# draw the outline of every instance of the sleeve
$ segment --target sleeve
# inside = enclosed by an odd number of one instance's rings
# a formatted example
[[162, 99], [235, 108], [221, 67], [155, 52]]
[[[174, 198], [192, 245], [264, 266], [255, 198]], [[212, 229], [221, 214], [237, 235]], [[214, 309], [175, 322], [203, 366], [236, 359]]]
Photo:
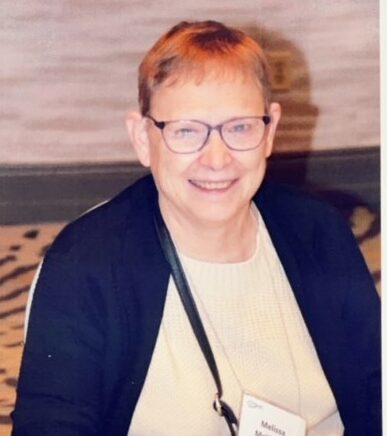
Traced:
[[374, 281], [370, 273], [351, 230], [347, 227], [348, 239], [352, 238], [354, 246], [354, 254], [346, 259], [348, 278], [348, 288], [353, 292], [348, 292], [343, 312], [343, 319], [348, 321], [348, 325], [352, 327], [347, 336], [357, 350], [356, 358], [359, 367], [363, 369], [366, 382], [365, 389], [366, 393], [364, 407], [368, 420], [367, 434], [382, 435], [382, 408], [381, 385], [381, 306], [380, 297], [375, 288]]
[[13, 424], [13, 436], [78, 435], [86, 436], [97, 435], [102, 404], [101, 400], [103, 349], [104, 342], [100, 308], [97, 308], [96, 286], [87, 276], [80, 266], [79, 258], [71, 256], [71, 250], [51, 250], [45, 258], [35, 287], [17, 391], [17, 399], [15, 409], [12, 414]]
[[[381, 377], [381, 311], [380, 298], [375, 288], [374, 283], [355, 238], [350, 228], [344, 220], [336, 211], [325, 216], [324, 226], [325, 232], [321, 231], [319, 248], [322, 265], [330, 265], [330, 271], [334, 271], [333, 278], [335, 283], [330, 284], [343, 291], [340, 315], [341, 325], [345, 326], [343, 333], [343, 353], [346, 349], [346, 374], [358, 374], [357, 383], [361, 383], [361, 390], [364, 394], [355, 400], [363, 405], [356, 413], [364, 416], [363, 422], [367, 422], [367, 429], [364, 429], [364, 434], [377, 435], [382, 434]], [[352, 401], [345, 401], [345, 415], [349, 417], [355, 423], [360, 416], [355, 416]]]

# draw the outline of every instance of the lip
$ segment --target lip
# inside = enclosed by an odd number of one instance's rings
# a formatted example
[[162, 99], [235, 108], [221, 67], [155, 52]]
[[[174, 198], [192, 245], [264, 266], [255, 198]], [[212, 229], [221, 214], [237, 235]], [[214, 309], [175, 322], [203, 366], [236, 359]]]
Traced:
[[221, 193], [228, 191], [235, 183], [236, 179], [215, 180], [195, 179], [189, 179], [189, 183], [196, 188], [202, 192]]

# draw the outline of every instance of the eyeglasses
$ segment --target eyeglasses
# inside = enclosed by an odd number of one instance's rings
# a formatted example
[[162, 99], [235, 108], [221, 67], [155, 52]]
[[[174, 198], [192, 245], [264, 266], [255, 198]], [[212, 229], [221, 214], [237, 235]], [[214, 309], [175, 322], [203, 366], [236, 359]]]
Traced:
[[259, 116], [235, 118], [214, 126], [208, 124], [200, 121], [192, 120], [160, 121], [155, 120], [152, 116], [146, 115], [162, 133], [163, 138], [168, 148], [175, 153], [185, 154], [197, 152], [205, 146], [212, 130], [217, 130], [226, 146], [231, 150], [242, 151], [246, 151], [258, 148], [264, 138], [266, 126], [270, 123], [271, 119], [269, 115]]

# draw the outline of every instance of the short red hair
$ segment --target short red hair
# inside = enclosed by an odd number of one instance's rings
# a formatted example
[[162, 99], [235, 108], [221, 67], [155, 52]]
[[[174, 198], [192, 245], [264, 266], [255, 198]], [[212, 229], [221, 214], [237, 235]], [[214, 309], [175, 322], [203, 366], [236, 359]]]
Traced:
[[139, 68], [139, 104], [142, 115], [148, 115], [150, 108], [152, 91], [159, 85], [169, 80], [174, 81], [183, 76], [188, 78], [194, 75], [200, 80], [204, 77], [214, 73], [218, 75], [226, 72], [241, 73], [256, 78], [258, 84], [261, 88], [266, 105], [270, 102], [270, 91], [271, 75], [269, 66], [263, 50], [257, 42], [243, 32], [215, 21], [189, 22], [183, 21], [173, 27], [159, 39], [146, 55]]

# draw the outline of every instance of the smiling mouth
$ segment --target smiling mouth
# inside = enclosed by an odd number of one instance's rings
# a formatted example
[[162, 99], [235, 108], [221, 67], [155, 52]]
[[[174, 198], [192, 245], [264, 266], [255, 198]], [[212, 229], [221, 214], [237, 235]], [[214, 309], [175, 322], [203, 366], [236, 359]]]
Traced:
[[222, 191], [228, 189], [231, 185], [235, 183], [236, 179], [221, 181], [208, 181], [196, 180], [190, 179], [189, 182], [196, 187], [203, 190], [216, 191]]

